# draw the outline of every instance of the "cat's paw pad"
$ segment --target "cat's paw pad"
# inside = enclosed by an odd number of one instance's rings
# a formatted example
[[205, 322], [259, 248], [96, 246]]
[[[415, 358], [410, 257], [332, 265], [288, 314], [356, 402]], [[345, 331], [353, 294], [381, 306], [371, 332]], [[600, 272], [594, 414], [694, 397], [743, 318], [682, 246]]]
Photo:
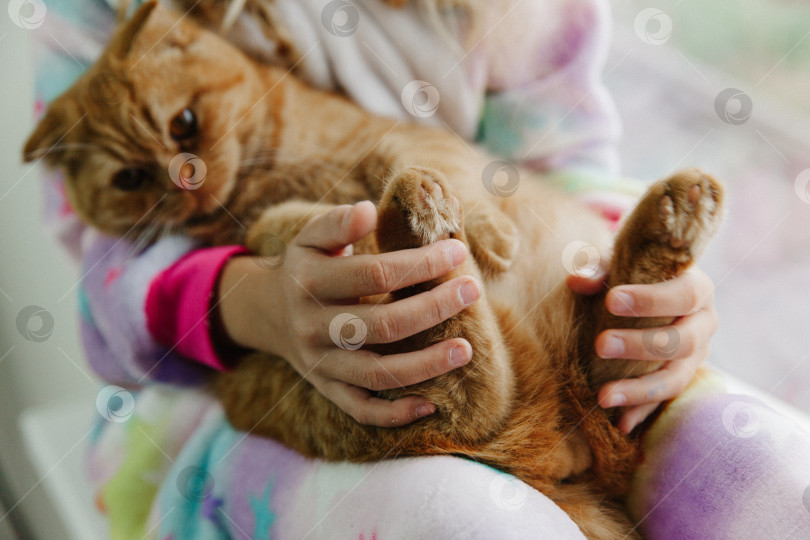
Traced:
[[407, 224], [411, 233], [421, 243], [426, 244], [450, 237], [461, 230], [461, 214], [459, 201], [450, 192], [443, 175], [437, 171], [425, 168], [409, 168], [396, 176], [389, 187], [393, 199], [399, 206], [407, 218]]
[[660, 228], [658, 232], [658, 239], [676, 250], [689, 249], [693, 251], [699, 251], [705, 243], [716, 233], [722, 218], [723, 187], [710, 176], [696, 169], [689, 169], [678, 173], [661, 182], [658, 188], [658, 213]]

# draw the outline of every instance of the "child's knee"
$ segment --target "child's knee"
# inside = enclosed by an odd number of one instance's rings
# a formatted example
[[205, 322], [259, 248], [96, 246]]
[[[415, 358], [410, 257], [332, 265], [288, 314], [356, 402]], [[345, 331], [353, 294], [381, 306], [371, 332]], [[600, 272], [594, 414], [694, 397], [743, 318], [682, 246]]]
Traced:
[[810, 436], [789, 418], [775, 411], [757, 399], [744, 395], [720, 394], [696, 399], [682, 408], [677, 416], [660, 429], [653, 425], [645, 441], [645, 460], [637, 475], [631, 506], [635, 518], [641, 521], [640, 529], [650, 538], [810, 538]]

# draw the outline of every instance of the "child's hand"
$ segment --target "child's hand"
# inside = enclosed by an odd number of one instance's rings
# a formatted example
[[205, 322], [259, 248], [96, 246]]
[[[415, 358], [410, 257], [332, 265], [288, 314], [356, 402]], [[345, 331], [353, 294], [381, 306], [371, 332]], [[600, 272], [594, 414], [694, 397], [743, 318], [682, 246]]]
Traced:
[[[714, 303], [714, 286], [710, 278], [701, 270], [693, 267], [677, 278], [670, 281], [648, 285], [626, 285], [614, 287], [606, 296], [606, 306], [611, 313], [621, 316], [652, 317], [677, 317], [668, 334], [677, 337], [675, 350], [667, 351], [667, 363], [659, 370], [635, 379], [624, 379], [605, 384], [599, 391], [599, 402], [604, 407], [622, 406], [624, 410], [617, 427], [628, 434], [664, 401], [678, 396], [692, 380], [696, 369], [708, 356], [711, 338], [717, 329], [718, 321]], [[596, 351], [602, 358], [624, 358], [636, 360], [662, 360], [644, 345], [643, 335], [651, 329], [610, 329], [602, 332], [596, 339]], [[568, 285], [575, 293], [588, 295], [598, 293], [604, 286], [606, 276], [604, 272], [591, 278], [572, 276], [568, 277]]]
[[[262, 268], [259, 257], [238, 257], [230, 260], [223, 272], [219, 289], [221, 317], [225, 331], [232, 340], [241, 346], [280, 355], [325, 396], [361, 423], [383, 426], [399, 426], [435, 412], [435, 406], [422, 397], [412, 396], [393, 401], [373, 397], [369, 390], [383, 390], [415, 384], [434, 377], [467, 363], [473, 351], [465, 339], [450, 339], [416, 352], [383, 356], [353, 346], [393, 342], [430, 328], [456, 314], [480, 296], [480, 285], [470, 276], [455, 278], [428, 291], [390, 304], [358, 304], [358, 298], [387, 292], [442, 276], [465, 260], [468, 251], [460, 241], [448, 240], [420, 248], [375, 255], [339, 256], [335, 255], [375, 229], [377, 214], [373, 203], [363, 202], [353, 206], [339, 207], [310, 221], [287, 248], [283, 260], [277, 268]], [[363, 339], [341, 346], [340, 317], [347, 313], [356, 317], [352, 323]]]

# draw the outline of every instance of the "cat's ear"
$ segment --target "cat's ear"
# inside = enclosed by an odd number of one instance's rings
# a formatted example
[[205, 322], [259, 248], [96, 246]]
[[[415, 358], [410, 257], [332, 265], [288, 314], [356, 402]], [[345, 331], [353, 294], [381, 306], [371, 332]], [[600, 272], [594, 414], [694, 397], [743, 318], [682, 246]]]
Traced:
[[108, 47], [108, 51], [111, 56], [121, 59], [127, 58], [134, 44], [136, 38], [142, 31], [150, 17], [158, 6], [157, 0], [153, 0], [143, 4], [122, 26], [118, 28], [112, 37]]
[[22, 158], [25, 163], [41, 159], [50, 165], [58, 162], [62, 153], [59, 144], [71, 128], [70, 120], [72, 116], [60, 99], [56, 99], [49, 107], [45, 115], [40, 121], [24, 146]]
[[141, 56], [145, 55], [159, 46], [179, 47], [183, 48], [194, 39], [193, 26], [156, 1], [153, 0], [144, 4], [134, 13], [132, 17], [116, 30], [108, 46], [107, 53], [113, 59], [123, 60], [136, 54]]

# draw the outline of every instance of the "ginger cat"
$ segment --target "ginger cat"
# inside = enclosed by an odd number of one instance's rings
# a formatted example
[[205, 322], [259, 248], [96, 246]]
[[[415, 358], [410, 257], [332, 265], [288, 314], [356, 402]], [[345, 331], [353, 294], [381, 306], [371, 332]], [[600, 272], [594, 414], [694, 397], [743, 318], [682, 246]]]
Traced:
[[[87, 223], [111, 235], [147, 234], [157, 225], [176, 228], [209, 244], [244, 243], [257, 252], [277, 247], [266, 235], [289, 242], [308, 219], [337, 205], [368, 199], [380, 201], [377, 233], [354, 246], [356, 253], [405, 249], [453, 236], [468, 244], [472, 257], [440, 281], [391, 292], [390, 299], [411, 295], [461, 274], [474, 275], [485, 285], [482, 297], [470, 307], [429, 331], [377, 350], [382, 353], [418, 349], [449, 337], [464, 336], [474, 348], [471, 363], [422, 384], [377, 393], [387, 399], [418, 393], [437, 405], [437, 413], [399, 429], [361, 425], [326, 399], [281, 358], [256, 353], [245, 356], [232, 371], [217, 375], [213, 387], [234, 427], [276, 439], [305, 455], [330, 460], [369, 461], [408, 455], [445, 454], [465, 456], [511, 473], [550, 497], [568, 513], [588, 538], [616, 539], [638, 536], [621, 506], [639, 456], [637, 437], [625, 437], [611, 423], [612, 414], [597, 405], [596, 390], [603, 382], [654, 371], [662, 363], [599, 359], [592, 350], [596, 334], [607, 327], [653, 327], [672, 321], [613, 317], [604, 310], [604, 296], [578, 298], [565, 285], [564, 249], [579, 240], [608, 253], [611, 237], [601, 219], [525, 172], [514, 196], [496, 197], [483, 186], [482, 172], [494, 159], [470, 150], [451, 133], [373, 116], [343, 98], [310, 88], [279, 68], [256, 63], [216, 35], [149, 2], [118, 30], [98, 62], [52, 105], [23, 150], [26, 161], [39, 158], [65, 171], [67, 192], [73, 207]], [[614, 240], [609, 285], [658, 282], [678, 275], [693, 262], [720, 225], [723, 190], [715, 180], [697, 170], [686, 170], [652, 186]], [[182, 152], [196, 153], [208, 169], [204, 181], [182, 190], [175, 183], [195, 178], [188, 165], [165, 172], [175, 156]], [[118, 88], [117, 100], [98, 100], [100, 83], [108, 94]]]

